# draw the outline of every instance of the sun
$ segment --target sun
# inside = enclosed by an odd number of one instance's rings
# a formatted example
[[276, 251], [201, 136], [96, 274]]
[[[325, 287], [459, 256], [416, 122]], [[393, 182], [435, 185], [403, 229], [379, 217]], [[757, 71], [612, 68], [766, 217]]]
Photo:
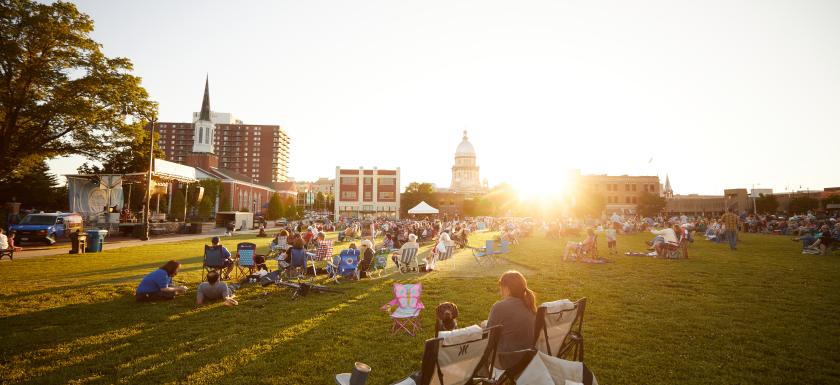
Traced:
[[518, 192], [520, 199], [527, 200], [536, 198], [549, 200], [558, 198], [566, 194], [568, 185], [565, 173], [561, 172], [553, 175], [545, 172], [546, 170], [539, 168], [531, 168], [517, 173], [516, 178], [510, 182]]

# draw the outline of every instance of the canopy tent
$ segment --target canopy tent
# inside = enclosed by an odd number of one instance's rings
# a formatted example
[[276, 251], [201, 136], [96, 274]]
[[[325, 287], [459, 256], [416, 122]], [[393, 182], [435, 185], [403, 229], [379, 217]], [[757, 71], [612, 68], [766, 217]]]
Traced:
[[407, 211], [410, 214], [438, 214], [439, 210], [431, 206], [424, 201], [422, 201], [414, 207]]

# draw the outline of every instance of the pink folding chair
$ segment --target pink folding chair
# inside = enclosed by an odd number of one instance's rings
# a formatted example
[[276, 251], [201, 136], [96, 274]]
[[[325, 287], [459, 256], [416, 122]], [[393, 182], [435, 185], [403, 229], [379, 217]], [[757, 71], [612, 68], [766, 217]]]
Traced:
[[[392, 327], [392, 333], [396, 333], [401, 329], [413, 337], [421, 328], [419, 316], [424, 306], [420, 299], [422, 291], [422, 284], [397, 284], [393, 284], [394, 298], [388, 303], [383, 305], [382, 309], [388, 312], [393, 322]], [[391, 307], [396, 307], [392, 312]]]

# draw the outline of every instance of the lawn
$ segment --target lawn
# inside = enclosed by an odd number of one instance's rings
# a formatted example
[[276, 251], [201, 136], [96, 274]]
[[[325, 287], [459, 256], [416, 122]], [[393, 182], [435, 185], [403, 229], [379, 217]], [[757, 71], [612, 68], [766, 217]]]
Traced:
[[[799, 245], [785, 237], [745, 234], [736, 253], [723, 246], [699, 240], [692, 245], [690, 260], [669, 261], [642, 257], [610, 256], [612, 263], [598, 265], [559, 261], [566, 240], [550, 241], [535, 235], [512, 249], [503, 265], [486, 270], [477, 269], [468, 251], [460, 251], [454, 259], [441, 264], [442, 271], [419, 276], [391, 274], [382, 278], [338, 285], [342, 294], [315, 294], [293, 302], [288, 291], [274, 287], [245, 286], [237, 293], [240, 305], [232, 309], [218, 303], [197, 308], [194, 304], [194, 289], [200, 278], [202, 240], [118, 249], [97, 254], [44, 257], [0, 263], [0, 383], [93, 383], [158, 384], [176, 383], [293, 384], [330, 384], [334, 373], [348, 371], [355, 360], [372, 365], [371, 384], [386, 384], [418, 368], [424, 339], [433, 335], [434, 305], [446, 300], [458, 303], [461, 327], [482, 321], [498, 295], [496, 277], [507, 268], [523, 270], [540, 301], [588, 297], [584, 329], [587, 362], [602, 384], [827, 384], [840, 382], [840, 258], [800, 255]], [[390, 299], [392, 282], [423, 282], [424, 288], [423, 336], [390, 335], [388, 319], [379, 307]], [[192, 293], [168, 303], [136, 304], [132, 292], [141, 277], [171, 258], [185, 263], [176, 279], [193, 289]], [[642, 250], [648, 235], [619, 236], [620, 250]], [[265, 251], [269, 239], [239, 236], [223, 239], [230, 249], [239, 241], [252, 241]], [[487, 234], [477, 234], [471, 242], [479, 245]]]

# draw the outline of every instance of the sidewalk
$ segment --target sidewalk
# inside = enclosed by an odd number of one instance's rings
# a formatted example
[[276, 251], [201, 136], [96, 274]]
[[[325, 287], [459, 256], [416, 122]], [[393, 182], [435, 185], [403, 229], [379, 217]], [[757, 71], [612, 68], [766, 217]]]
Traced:
[[[225, 228], [217, 228], [209, 232], [201, 234], [187, 234], [167, 235], [154, 237], [147, 241], [131, 238], [118, 237], [112, 239], [107, 237], [103, 249], [110, 250], [128, 247], [167, 243], [200, 239], [208, 239], [213, 236], [222, 236], [225, 232]], [[57, 255], [65, 255], [69, 253], [70, 245], [69, 241], [58, 244], [63, 247], [50, 248], [46, 249], [27, 250], [25, 245], [23, 251], [15, 252], [15, 260]], [[247, 230], [245, 231], [237, 231], [236, 234], [257, 234], [259, 230]], [[0, 262], [10, 262], [8, 258], [3, 258]]]

